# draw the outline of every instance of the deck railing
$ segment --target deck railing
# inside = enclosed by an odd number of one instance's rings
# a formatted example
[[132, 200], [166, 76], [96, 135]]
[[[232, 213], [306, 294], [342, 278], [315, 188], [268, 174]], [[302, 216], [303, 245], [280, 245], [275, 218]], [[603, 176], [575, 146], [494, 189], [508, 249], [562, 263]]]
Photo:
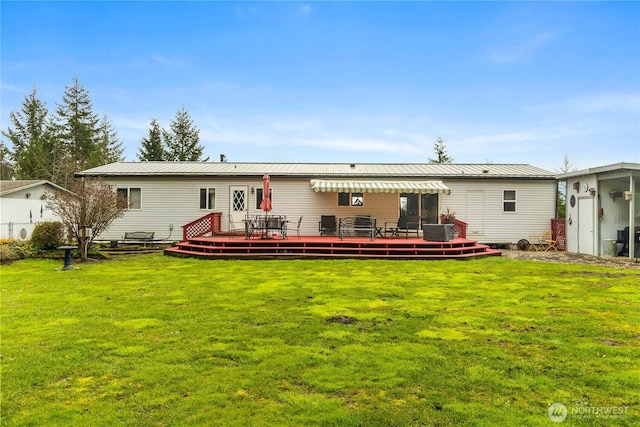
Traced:
[[467, 223], [457, 219], [453, 219], [454, 227], [454, 232], [457, 232], [459, 237], [462, 238], [466, 238], [467, 232]]
[[222, 214], [219, 212], [212, 212], [202, 217], [183, 226], [183, 241], [186, 241], [193, 237], [201, 236], [210, 233], [212, 234], [221, 233], [221, 220]]

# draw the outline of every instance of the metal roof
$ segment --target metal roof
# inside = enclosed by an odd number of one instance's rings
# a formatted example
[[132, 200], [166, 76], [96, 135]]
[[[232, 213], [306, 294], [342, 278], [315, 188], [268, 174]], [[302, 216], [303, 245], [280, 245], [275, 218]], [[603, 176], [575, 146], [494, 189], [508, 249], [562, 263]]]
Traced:
[[5, 195], [13, 193], [22, 190], [24, 190], [42, 185], [46, 185], [59, 190], [69, 191], [59, 186], [46, 180], [0, 180], [0, 195]]
[[614, 164], [591, 168], [582, 170], [578, 170], [565, 173], [558, 175], [558, 179], [564, 179], [579, 176], [604, 173], [626, 171], [640, 171], [640, 163], [618, 163]]
[[175, 162], [117, 162], [76, 173], [76, 176], [176, 176], [261, 177], [266, 173], [273, 177], [336, 178], [352, 177], [405, 178], [409, 177], [422, 178], [470, 178], [474, 177], [507, 178], [555, 179], [555, 173], [527, 164], [398, 164], [364, 163], [283, 163]]

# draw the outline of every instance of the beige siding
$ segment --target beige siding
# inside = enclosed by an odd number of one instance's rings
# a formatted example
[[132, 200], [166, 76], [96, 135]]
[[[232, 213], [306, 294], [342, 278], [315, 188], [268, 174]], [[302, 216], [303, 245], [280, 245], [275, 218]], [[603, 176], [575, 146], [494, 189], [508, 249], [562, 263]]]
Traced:
[[[204, 215], [210, 211], [199, 209], [199, 188], [216, 188], [216, 207], [213, 211], [223, 213], [222, 230], [228, 229], [229, 197], [229, 186], [246, 186], [248, 190], [248, 215], [264, 214], [257, 208], [256, 192], [251, 193], [251, 188], [256, 189], [262, 188], [262, 179], [219, 179], [185, 178], [140, 178], [120, 179], [109, 178], [108, 182], [117, 187], [141, 188], [141, 210], [128, 210], [124, 217], [115, 221], [111, 225], [99, 238], [106, 240], [122, 238], [126, 231], [153, 231], [158, 239], [179, 240], [182, 234], [182, 226]], [[303, 216], [301, 235], [317, 235], [320, 215], [348, 216], [362, 214], [370, 215], [376, 218], [381, 225], [386, 221], [393, 221], [397, 220], [399, 194], [365, 194], [363, 207], [337, 207], [337, 193], [316, 193], [311, 188], [308, 179], [298, 179], [272, 179], [271, 184], [273, 200], [273, 209], [270, 214], [287, 216], [294, 229], [300, 216]], [[170, 223], [175, 227], [171, 234], [169, 228]]]
[[[102, 234], [101, 239], [119, 239], [128, 231], [153, 231], [158, 239], [180, 240], [182, 233], [181, 226], [204, 215], [210, 211], [199, 209], [199, 188], [216, 188], [216, 211], [223, 214], [223, 229], [227, 229], [229, 208], [229, 186], [245, 185], [249, 190], [249, 215], [263, 214], [256, 206], [255, 193], [251, 195], [251, 188], [257, 189], [262, 187], [262, 180], [258, 178], [216, 178], [140, 177], [124, 178], [108, 177], [107, 181], [119, 187], [141, 187], [142, 209], [128, 211], [123, 218], [117, 220]], [[483, 211], [474, 213], [483, 217], [482, 229], [469, 237], [488, 242], [514, 242], [531, 234], [539, 233], [550, 228], [550, 220], [555, 214], [555, 181], [469, 180], [444, 181], [451, 190], [451, 195], [440, 195], [440, 210], [450, 207], [458, 213], [458, 218], [464, 221], [475, 208], [467, 202], [469, 192], [483, 192], [485, 204]], [[363, 207], [338, 207], [337, 202], [337, 193], [317, 193], [313, 191], [307, 178], [272, 178], [271, 183], [273, 198], [273, 215], [286, 215], [294, 228], [300, 215], [304, 217], [301, 229], [302, 235], [317, 235], [320, 215], [352, 216], [361, 214], [374, 216], [381, 227], [387, 221], [397, 221], [399, 209], [399, 193], [365, 193]], [[502, 213], [502, 190], [517, 190], [517, 213]], [[475, 232], [479, 228], [475, 220], [470, 226]], [[170, 235], [169, 224], [173, 224], [174, 228]]]
[[[538, 234], [551, 229], [551, 220], [555, 215], [556, 186], [555, 181], [482, 180], [453, 180], [445, 182], [451, 190], [451, 195], [442, 195], [440, 201], [441, 211], [448, 207], [455, 211], [458, 219], [469, 223], [467, 237], [488, 243], [509, 242], [513, 243], [532, 234]], [[516, 190], [516, 212], [503, 212], [503, 190]], [[480, 200], [484, 200], [484, 208], [479, 210], [477, 205]]]

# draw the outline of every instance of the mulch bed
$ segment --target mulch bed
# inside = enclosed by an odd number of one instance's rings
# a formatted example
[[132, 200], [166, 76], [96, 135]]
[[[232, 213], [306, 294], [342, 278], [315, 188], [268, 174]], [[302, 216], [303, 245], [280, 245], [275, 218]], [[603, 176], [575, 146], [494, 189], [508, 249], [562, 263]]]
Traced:
[[571, 253], [560, 251], [559, 252], [553, 251], [548, 252], [534, 251], [508, 250], [502, 250], [502, 256], [515, 259], [523, 259], [547, 262], [573, 264], [581, 264], [607, 267], [623, 269], [640, 269], [640, 262], [635, 262], [626, 257], [599, 257], [587, 255]]

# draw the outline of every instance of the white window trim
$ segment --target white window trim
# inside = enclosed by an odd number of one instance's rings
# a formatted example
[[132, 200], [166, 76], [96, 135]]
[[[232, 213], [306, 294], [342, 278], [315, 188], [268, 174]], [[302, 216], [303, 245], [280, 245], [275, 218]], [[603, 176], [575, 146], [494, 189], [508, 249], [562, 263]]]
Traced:
[[[137, 211], [142, 210], [143, 203], [142, 202], [142, 191], [141, 187], [136, 187], [130, 186], [132, 187], [126, 186], [128, 187], [116, 187], [116, 193], [121, 190], [126, 190], [127, 210], [133, 210]], [[132, 208], [131, 205], [131, 190], [134, 189], [139, 190], [140, 194], [140, 207], [138, 208]]]
[[[198, 206], [199, 210], [214, 210], [216, 209], [217, 199], [217, 194], [216, 187], [206, 187], [202, 188], [201, 186], [198, 191]], [[210, 190], [213, 190], [214, 196], [214, 206], [210, 207], [205, 206], [204, 208], [200, 206], [200, 194], [202, 190], [206, 190], [206, 205], [210, 204], [209, 203], [210, 197]]]
[[[359, 208], [364, 206], [364, 197], [365, 193], [363, 192], [348, 192], [344, 191], [342, 192], [338, 192], [337, 201], [336, 199], [337, 206], [342, 208], [347, 207], [354, 207]], [[340, 194], [347, 194], [348, 196], [348, 205], [341, 205], [339, 202], [340, 198]], [[361, 194], [361, 196], [357, 196], [362, 198], [362, 204], [358, 205], [353, 204], [353, 200], [354, 194]]]
[[[517, 213], [518, 205], [517, 200], [518, 202], [517, 190], [513, 189], [504, 189], [506, 190], [502, 190], [502, 213], [507, 214], [513, 214]], [[514, 205], [514, 209], [513, 211], [509, 211], [505, 210], [505, 203], [513, 203]], [[505, 197], [505, 193], [508, 192], [513, 192], [514, 194], [514, 199], [506, 199]]]

